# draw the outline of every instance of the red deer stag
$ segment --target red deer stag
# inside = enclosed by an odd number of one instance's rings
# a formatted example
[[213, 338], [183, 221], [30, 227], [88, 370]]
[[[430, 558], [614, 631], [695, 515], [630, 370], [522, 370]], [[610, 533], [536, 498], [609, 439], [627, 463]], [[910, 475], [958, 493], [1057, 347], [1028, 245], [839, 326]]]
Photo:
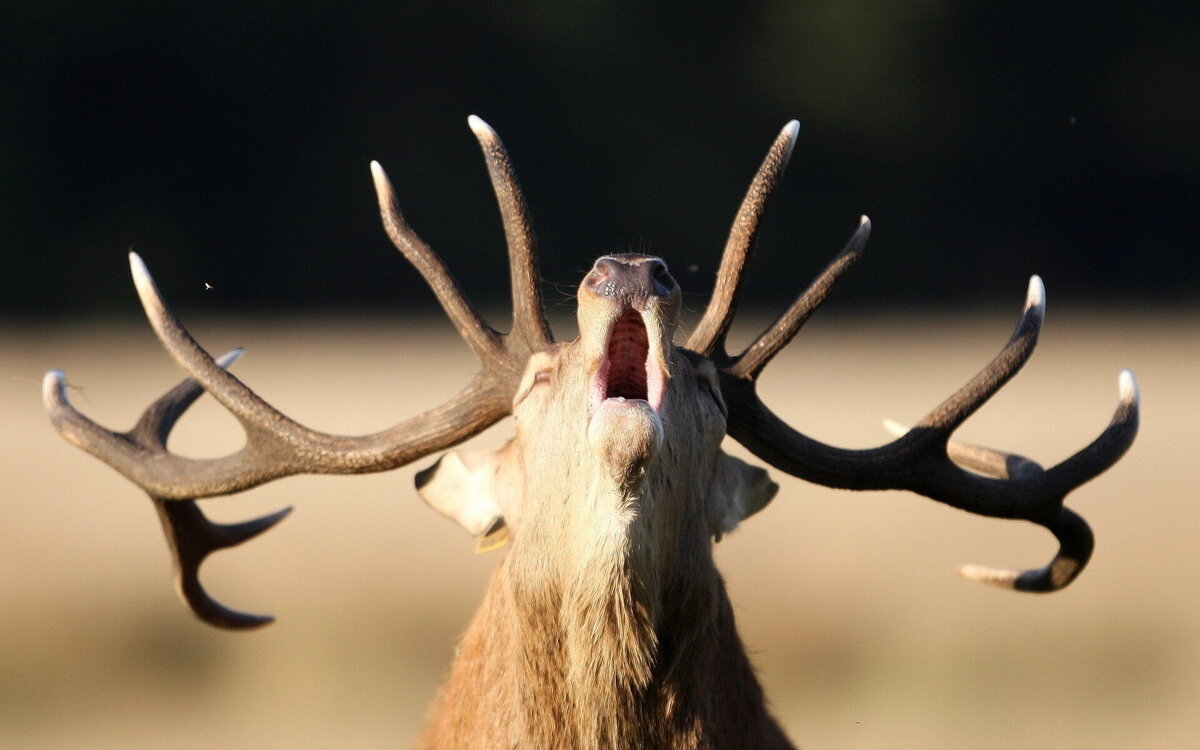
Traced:
[[[457, 444], [511, 414], [517, 434], [499, 450], [450, 452], [416, 476], [417, 489], [427, 502], [488, 545], [511, 542], [463, 639], [421, 745], [429, 747], [717, 748], [788, 747], [788, 742], [770, 716], [735, 627], [731, 604], [713, 559], [712, 544], [767, 504], [778, 489], [764, 471], [721, 452], [727, 433], [777, 469], [822, 485], [855, 490], [906, 489], [975, 514], [1033, 521], [1055, 534], [1060, 550], [1046, 567], [1025, 572], [968, 567], [968, 577], [1024, 591], [1053, 591], [1068, 585], [1089, 560], [1094, 540], [1086, 522], [1062, 504], [1067, 493], [1109, 468], [1130, 446], [1139, 423], [1136, 387], [1130, 373], [1121, 373], [1119, 404], [1110, 425], [1090, 445], [1049, 470], [1022, 456], [951, 442], [951, 434], [1019, 370], [1033, 351], [1043, 318], [1043, 287], [1034, 276], [1016, 332], [992, 361], [914, 427], [878, 449], [848, 450], [825, 445], [789, 427], [756, 396], [757, 378], [862, 253], [871, 227], [865, 216], [841, 253], [774, 323], [737, 356], [725, 349], [742, 275], [765, 204], [792, 151], [799, 125], [790, 122], [773, 143], [736, 215], [708, 308], [684, 346], [674, 346], [681, 292], [662, 259], [623, 253], [599, 258], [578, 289], [578, 339], [556, 343], [543, 315], [534, 241], [525, 204], [504, 146], [489, 125], [471, 117], [499, 203], [509, 250], [514, 313], [510, 333], [495, 332], [472, 308], [437, 255], [406, 225], [381, 166], [371, 164], [384, 226], [394, 245], [419, 271], [482, 366], [476, 378], [448, 402], [374, 435], [340, 436], [313, 431], [279, 412], [226, 370], [241, 350], [213, 359], [168, 310], [140, 258], [131, 255], [132, 275], [151, 326], [189, 378], [152, 404], [128, 433], [106, 430], [68, 405], [62, 372], [47, 373], [43, 395], [53, 424], [66, 439], [103, 460], [149, 494], [162, 519], [183, 600], [206, 623], [232, 629], [259, 627], [273, 618], [230, 610], [207, 595], [197, 577], [205, 556], [263, 533], [288, 511], [232, 526], [210, 523], [195, 499], [234, 493], [298, 473], [366, 473], [392, 469]], [[206, 390], [245, 427], [245, 447], [223, 458], [196, 460], [170, 453], [166, 438], [181, 415]]]

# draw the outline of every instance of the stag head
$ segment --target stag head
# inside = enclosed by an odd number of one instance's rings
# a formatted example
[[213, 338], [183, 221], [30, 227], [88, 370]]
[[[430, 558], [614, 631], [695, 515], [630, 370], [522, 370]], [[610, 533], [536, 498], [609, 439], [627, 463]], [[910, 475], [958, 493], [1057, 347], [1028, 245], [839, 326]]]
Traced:
[[671, 344], [678, 322], [681, 291], [662, 260], [644, 255], [623, 254], [600, 257], [578, 290], [579, 338], [532, 355], [512, 401], [516, 436], [498, 451], [453, 452], [416, 477], [424, 499], [481, 539], [481, 549], [491, 547], [511, 532], [519, 546], [535, 550], [578, 548], [579, 554], [546, 561], [567, 566], [586, 558], [607, 532], [618, 542], [632, 536], [640, 555], [642, 581], [669, 580], [693, 550], [702, 550], [768, 502], [778, 489], [761, 468], [751, 467], [719, 449], [726, 432], [726, 409], [713, 362]]
[[[788, 160], [799, 128], [794, 121], [784, 127], [764, 159], [733, 222], [710, 304], [684, 346], [672, 344], [679, 323], [680, 291], [663, 260], [645, 255], [615, 254], [599, 258], [578, 289], [579, 339], [556, 343], [545, 320], [528, 213], [505, 149], [491, 127], [471, 117], [499, 203], [509, 249], [514, 311], [510, 333], [500, 334], [486, 324], [462, 294], [442, 262], [408, 226], [396, 205], [391, 185], [379, 164], [371, 164], [384, 226], [393, 242], [425, 278], [450, 319], [483, 365], [478, 376], [449, 402], [374, 435], [338, 436], [313, 431], [275, 410], [227, 370], [241, 350], [214, 358], [195, 342], [166, 306], [140, 258], [130, 256], [134, 281], [150, 322], [168, 351], [190, 377], [150, 406], [132, 430], [120, 433], [103, 428], [68, 404], [63, 373], [48, 372], [43, 393], [52, 421], [63, 437], [102, 459], [147, 492], [158, 508], [176, 563], [178, 589], [187, 603], [207, 623], [230, 628], [258, 627], [272, 618], [233, 611], [211, 599], [198, 582], [199, 565], [210, 552], [245, 541], [277, 523], [287, 511], [233, 526], [210, 523], [193, 501], [228, 494], [297, 473], [363, 473], [393, 469], [466, 440], [511, 413], [517, 434], [500, 450], [451, 452], [416, 477], [425, 500], [491, 547], [511, 537], [514, 557], [552, 548], [557, 554], [525, 561], [538, 575], [560, 579], [608, 544], [630, 551], [645, 586], [668, 586], [676, 571], [711, 556], [710, 544], [768, 503], [778, 489], [764, 472], [720, 451], [726, 433], [775, 468], [820, 484], [850, 489], [906, 489], [976, 514], [1028, 520], [1048, 528], [1060, 542], [1051, 564], [1025, 573], [970, 566], [963, 571], [973, 578], [1019, 590], [1052, 591], [1067, 585], [1085, 566], [1093, 547], [1091, 530], [1062, 503], [1069, 492], [1110, 467], [1130, 446], [1137, 430], [1137, 395], [1131, 374], [1121, 373], [1119, 405], [1110, 424], [1094, 442], [1048, 470], [1019, 455], [953, 442], [950, 434], [1018, 371], [1032, 353], [1043, 317], [1044, 289], [1034, 276], [1016, 330], [997, 356], [963, 387], [912, 428], [878, 449], [848, 450], [828, 446], [793, 430], [756, 396], [756, 379], [830, 292], [835, 281], [862, 255], [871, 227], [864, 216], [843, 251], [782, 315], [738, 355], [728, 354], [725, 343], [743, 273], [765, 204]], [[168, 452], [165, 440], [180, 416], [206, 390], [241, 422], [248, 438], [244, 448], [225, 458], [197, 461]]]

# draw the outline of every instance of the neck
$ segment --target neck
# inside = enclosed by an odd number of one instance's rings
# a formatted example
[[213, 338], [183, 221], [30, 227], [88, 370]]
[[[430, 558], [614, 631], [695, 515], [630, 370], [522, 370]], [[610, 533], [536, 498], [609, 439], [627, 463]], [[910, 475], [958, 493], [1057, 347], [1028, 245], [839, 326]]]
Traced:
[[[571, 743], [550, 743], [581, 748], [654, 747], [653, 734], [678, 708], [679, 686], [696, 683], [697, 653], [716, 635], [715, 604], [725, 594], [712, 564], [708, 540], [699, 537], [690, 546], [674, 539], [673, 550], [661, 549], [653, 540], [665, 538], [660, 527], [666, 522], [647, 493], [634, 491], [598, 499], [589, 509], [575, 512], [565, 525], [572, 543], [558, 570], [546, 571], [538, 544], [527, 556], [515, 547], [507, 566], [511, 599], [520, 634], [519, 648], [530, 673], [551, 678], [529, 680], [528, 706], [550, 707], [538, 723], [572, 727]], [[678, 554], [692, 547], [691, 576], [679, 576]]]
[[[709, 692], [729, 688], [738, 699], [748, 698], [749, 713], [763, 717], [761, 695], [734, 629], [730, 604], [712, 561], [711, 544], [702, 529], [675, 528], [677, 519], [666, 518], [651, 494], [638, 488], [597, 496], [557, 518], [527, 518], [508, 556], [494, 576], [484, 603], [467, 633], [427, 737], [431, 746], [499, 746], [515, 742], [519, 746], [597, 748], [652, 747], [706, 747], [706, 713], [716, 705]], [[653, 541], [671, 539], [670, 550]]]

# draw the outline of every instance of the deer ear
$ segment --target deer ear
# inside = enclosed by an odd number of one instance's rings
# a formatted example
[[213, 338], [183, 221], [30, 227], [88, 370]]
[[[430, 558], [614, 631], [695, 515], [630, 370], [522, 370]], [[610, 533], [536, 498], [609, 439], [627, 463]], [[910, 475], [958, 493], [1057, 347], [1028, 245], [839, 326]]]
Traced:
[[477, 551], [486, 551], [502, 545], [507, 538], [507, 530], [500, 496], [499, 475], [507, 453], [502, 451], [453, 451], [444, 455], [432, 466], [418, 473], [415, 478], [416, 488], [424, 500], [437, 511], [459, 523], [466, 531], [479, 540]]
[[716, 517], [713, 532], [716, 541], [720, 541], [724, 534], [730, 532], [743, 520], [755, 514], [772, 500], [779, 488], [763, 468], [751, 465], [721, 452], [719, 456], [718, 477], [714, 484]]

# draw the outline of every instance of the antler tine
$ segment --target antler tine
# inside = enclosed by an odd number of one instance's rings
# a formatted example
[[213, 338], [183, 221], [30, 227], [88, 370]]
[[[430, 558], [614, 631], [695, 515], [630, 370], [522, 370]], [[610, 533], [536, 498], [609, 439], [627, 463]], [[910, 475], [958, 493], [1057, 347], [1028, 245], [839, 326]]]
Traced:
[[719, 350], [724, 353], [725, 337], [732, 322], [746, 262], [759, 228], [759, 223], [767, 201], [777, 184], [791, 156], [799, 130], [799, 121], [793, 120], [787, 123], [776, 138], [751, 182], [734, 220], [722, 257], [712, 295], [702, 318], [686, 343], [686, 348], [709, 357]]
[[1056, 514], [1050, 519], [1033, 521], [1051, 531], [1059, 542], [1060, 548], [1050, 563], [1042, 568], [1024, 571], [975, 565], [962, 565], [959, 570], [960, 574], [971, 580], [1004, 588], [1033, 593], [1049, 593], [1062, 589], [1071, 583], [1087, 565], [1094, 549], [1094, 536], [1086, 521], [1066, 507], [1059, 507]]
[[530, 220], [527, 206], [508, 153], [495, 130], [479, 117], [472, 115], [468, 117], [468, 124], [480, 144], [501, 215], [510, 259], [510, 270], [513, 311], [513, 333], [523, 341], [531, 351], [542, 350], [553, 341], [553, 336], [545, 317], [538, 267], [536, 241]]
[[267, 531], [289, 514], [292, 509], [288, 507], [267, 516], [236, 524], [217, 524], [209, 520], [192, 500], [170, 501], [152, 497], [160, 518], [174, 563], [176, 588], [181, 598], [199, 619], [213, 626], [235, 630], [253, 629], [271, 623], [275, 618], [270, 615], [259, 615], [237, 611], [222, 605], [210, 596], [199, 581], [199, 569], [204, 560], [213, 552], [243, 543]]
[[[947, 456], [957, 464], [972, 471], [999, 479], [1030, 478], [1042, 472], [1043, 468], [1037, 463], [1023, 456], [977, 445], [951, 440], [946, 444]], [[883, 419], [883, 426], [889, 433], [898, 438], [906, 435], [911, 428], [889, 419]]]
[[740, 354], [729, 368], [730, 373], [737, 377], [756, 379], [777, 353], [785, 347], [828, 296], [836, 282], [861, 258], [870, 234], [871, 225], [868, 217], [864, 215], [860, 219], [858, 227], [842, 251], [777, 320]]
[[1130, 370], [1123, 370], [1118, 377], [1119, 402], [1109, 426], [1091, 444], [1047, 471], [1048, 480], [1062, 487], [1075, 487], [1089, 481], [1108, 469], [1130, 448], [1137, 433], [1140, 417], [1140, 394], [1135, 378]]
[[67, 396], [67, 383], [65, 373], [55, 369], [47, 372], [43, 379], [43, 403], [54, 427], [64, 439], [91, 454], [115, 466], [132, 464], [140, 452], [139, 447], [126, 436], [104, 428], [73, 407]]
[[486, 361], [502, 358], [499, 334], [488, 325], [467, 300], [443, 262], [421, 238], [409, 226], [400, 211], [391, 183], [379, 162], [371, 161], [371, 170], [384, 229], [394, 245], [424, 278], [453, 324], [470, 347], [480, 359]]
[[948, 440], [950, 434], [1012, 378], [1030, 358], [1036, 345], [1045, 316], [1045, 288], [1039, 276], [1035, 275], [1030, 278], [1022, 315], [1009, 341], [986, 367], [955, 393], [932, 411], [918, 423], [917, 428], [927, 428], [931, 435], [939, 435]]

